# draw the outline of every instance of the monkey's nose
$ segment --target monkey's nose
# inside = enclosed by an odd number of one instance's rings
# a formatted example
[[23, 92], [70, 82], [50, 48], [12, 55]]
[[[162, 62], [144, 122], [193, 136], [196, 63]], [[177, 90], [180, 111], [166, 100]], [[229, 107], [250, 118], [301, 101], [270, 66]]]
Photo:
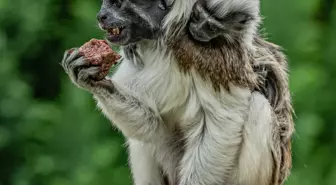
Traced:
[[203, 31], [200, 27], [193, 23], [190, 23], [189, 27], [189, 31], [191, 35], [195, 40], [203, 42], [209, 42], [210, 40], [210, 39], [207, 34], [206, 34], [204, 30]]
[[99, 12], [97, 15], [97, 20], [102, 23], [104, 23], [107, 19], [108, 17], [106, 13]]

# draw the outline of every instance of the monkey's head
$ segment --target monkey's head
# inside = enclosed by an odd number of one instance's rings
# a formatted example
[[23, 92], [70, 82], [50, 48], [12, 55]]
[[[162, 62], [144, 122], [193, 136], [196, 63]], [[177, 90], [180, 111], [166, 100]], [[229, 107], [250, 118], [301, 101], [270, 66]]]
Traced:
[[161, 31], [161, 24], [165, 16], [168, 12], [168, 9], [165, 0], [103, 0], [101, 8], [97, 15], [98, 20], [100, 28], [106, 31], [106, 36], [107, 40], [113, 44], [125, 46], [134, 43], [141, 41], [143, 39], [157, 39]]
[[[248, 40], [256, 31], [260, 17], [259, 14], [259, 4], [260, 0], [198, 0], [194, 5], [191, 17], [189, 29], [190, 34], [198, 41], [208, 42], [214, 38], [223, 37], [229, 41], [235, 40], [243, 38], [245, 43], [247, 38]], [[251, 40], [247, 41], [251, 43]]]

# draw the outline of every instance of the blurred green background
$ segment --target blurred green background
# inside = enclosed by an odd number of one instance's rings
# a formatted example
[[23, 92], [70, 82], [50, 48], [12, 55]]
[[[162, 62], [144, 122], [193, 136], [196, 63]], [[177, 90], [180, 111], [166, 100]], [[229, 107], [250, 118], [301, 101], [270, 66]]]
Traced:
[[[95, 15], [100, 5], [100, 0], [0, 0], [0, 185], [130, 185], [130, 172], [127, 165], [127, 157], [123, 146], [124, 140], [97, 109], [90, 95], [72, 85], [59, 64], [65, 49], [80, 45], [92, 38], [103, 38], [103, 34], [97, 27]], [[262, 13], [264, 17], [264, 29], [270, 40], [284, 47], [289, 59], [291, 88], [296, 115], [296, 134], [293, 141], [294, 158], [292, 175], [286, 185], [336, 185], [336, 121], [335, 117], [336, 99], [336, 10], [334, 0], [262, 0]]]

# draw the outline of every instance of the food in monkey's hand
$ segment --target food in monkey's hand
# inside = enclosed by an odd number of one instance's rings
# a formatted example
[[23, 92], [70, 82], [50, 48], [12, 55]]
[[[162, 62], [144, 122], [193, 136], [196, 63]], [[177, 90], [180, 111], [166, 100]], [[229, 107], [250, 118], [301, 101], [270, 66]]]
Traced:
[[100, 71], [98, 75], [94, 77], [97, 81], [104, 79], [104, 78], [108, 73], [113, 64], [116, 64], [117, 62], [121, 57], [119, 54], [112, 50], [105, 40], [91, 39], [91, 40], [87, 42], [79, 48], [80, 55], [84, 56], [88, 62], [89, 65], [100, 66]]

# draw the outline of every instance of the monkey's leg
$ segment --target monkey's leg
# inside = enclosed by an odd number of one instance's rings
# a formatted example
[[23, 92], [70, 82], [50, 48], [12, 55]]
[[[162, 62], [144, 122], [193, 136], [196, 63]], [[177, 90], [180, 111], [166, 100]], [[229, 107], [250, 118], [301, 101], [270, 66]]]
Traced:
[[240, 98], [236, 97], [230, 98], [230, 101], [239, 100], [236, 102], [231, 102], [230, 106], [219, 106], [212, 103], [213, 107], [207, 107], [203, 118], [197, 126], [187, 135], [194, 136], [189, 138], [187, 148], [181, 164], [181, 171], [180, 172], [181, 180], [179, 185], [268, 185], [272, 172], [272, 156], [269, 142], [272, 136], [270, 124], [272, 120], [271, 112], [271, 108], [266, 98], [259, 94], [255, 93], [251, 95], [245, 96]]
[[[202, 108], [198, 114], [199, 117], [194, 122], [189, 124], [185, 133], [183, 133], [189, 137], [186, 137], [186, 146], [184, 155], [179, 166], [180, 168], [179, 174], [180, 178], [180, 181], [178, 185], [236, 185], [231, 180], [231, 176], [236, 166], [238, 156], [239, 156], [242, 139], [242, 130], [245, 123], [248, 110], [249, 98], [251, 94], [248, 90], [236, 89], [238, 90], [233, 89], [231, 94], [224, 92], [219, 95], [212, 95], [211, 92], [203, 91], [198, 91], [198, 97], [205, 97], [199, 101], [202, 105]], [[217, 98], [220, 96], [220, 100]]]
[[244, 126], [243, 133], [243, 142], [241, 148], [236, 171], [234, 176], [238, 185], [273, 185], [272, 181], [273, 175], [277, 175], [278, 170], [276, 169], [279, 164], [273, 164], [277, 162], [273, 157], [280, 155], [274, 151], [280, 146], [276, 146], [273, 141], [279, 134], [276, 128], [276, 124], [274, 123], [274, 119], [272, 109], [269, 103], [265, 97], [258, 92], [254, 92], [250, 101], [250, 109], [247, 122]]
[[129, 161], [131, 166], [133, 178], [134, 180], [134, 185], [165, 185], [163, 179], [163, 175], [159, 166], [155, 161], [153, 155], [153, 151], [151, 147], [147, 144], [140, 142], [136, 140], [130, 139], [129, 141], [128, 139], [129, 151]]

